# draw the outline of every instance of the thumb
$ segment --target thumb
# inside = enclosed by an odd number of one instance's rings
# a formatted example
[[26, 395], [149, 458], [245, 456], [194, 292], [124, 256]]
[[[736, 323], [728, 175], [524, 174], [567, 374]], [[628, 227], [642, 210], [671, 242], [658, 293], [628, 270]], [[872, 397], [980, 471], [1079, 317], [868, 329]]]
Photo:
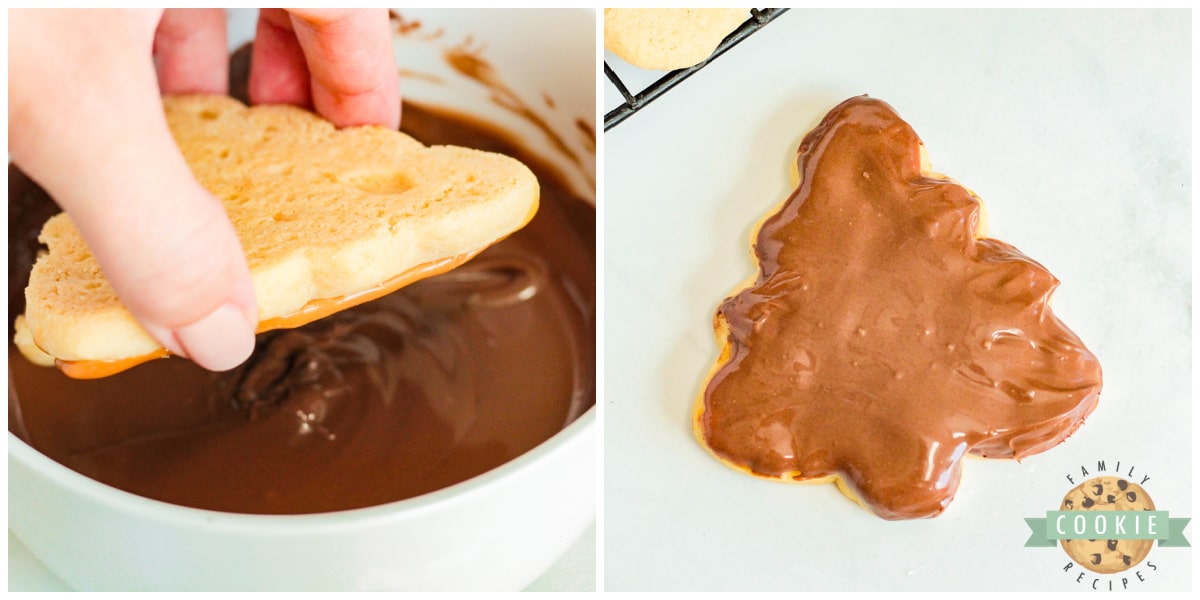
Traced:
[[[56, 35], [30, 28], [30, 33], [9, 38], [13, 56], [38, 56], [38, 65], [10, 65], [10, 151], [15, 162], [46, 189], [70, 215], [120, 298], [150, 335], [174, 353], [181, 354], [212, 370], [227, 370], [244, 361], [253, 350], [257, 308], [244, 253], [221, 203], [196, 182], [170, 133], [163, 112], [149, 50], [153, 31], [118, 14], [99, 11], [71, 35]], [[73, 23], [57, 23], [53, 31], [71, 33]], [[113, 20], [98, 27], [96, 18]]]

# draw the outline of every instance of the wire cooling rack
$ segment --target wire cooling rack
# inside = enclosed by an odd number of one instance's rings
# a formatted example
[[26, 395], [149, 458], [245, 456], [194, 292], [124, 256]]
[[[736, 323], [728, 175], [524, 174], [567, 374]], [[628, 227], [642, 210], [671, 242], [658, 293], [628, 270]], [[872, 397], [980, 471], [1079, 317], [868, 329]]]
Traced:
[[604, 130], [608, 131], [713, 61], [730, 48], [739, 43], [789, 9], [786, 8], [766, 8], [762, 9], [751, 9], [751, 17], [723, 40], [706, 60], [694, 66], [669, 72], [637, 94], [632, 93], [605, 60], [604, 68], [605, 74], [625, 99], [624, 103], [605, 114]]

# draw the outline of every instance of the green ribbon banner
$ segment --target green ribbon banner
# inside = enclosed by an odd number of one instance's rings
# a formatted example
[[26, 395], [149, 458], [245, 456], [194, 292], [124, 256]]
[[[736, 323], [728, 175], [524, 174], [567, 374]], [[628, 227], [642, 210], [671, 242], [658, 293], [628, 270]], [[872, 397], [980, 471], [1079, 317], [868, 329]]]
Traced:
[[1191, 518], [1170, 518], [1167, 511], [1047, 511], [1045, 518], [1024, 518], [1032, 532], [1024, 547], [1053, 547], [1059, 539], [1110, 539], [1114, 540], [1129, 539], [1144, 540], [1151, 539], [1158, 540], [1159, 547], [1191, 547], [1183, 532]]

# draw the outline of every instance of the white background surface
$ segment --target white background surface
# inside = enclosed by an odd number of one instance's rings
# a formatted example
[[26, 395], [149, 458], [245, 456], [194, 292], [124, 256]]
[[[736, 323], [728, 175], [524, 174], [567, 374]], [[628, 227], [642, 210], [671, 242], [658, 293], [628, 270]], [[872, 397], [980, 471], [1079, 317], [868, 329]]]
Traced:
[[[563, 557], [528, 587], [526, 591], [590, 591], [596, 588], [595, 560], [596, 556], [596, 539], [594, 524], [574, 544]], [[8, 537], [8, 547], [9, 591], [71, 591], [67, 585], [44, 566], [10, 531]]]
[[[1182, 11], [842, 11], [793, 9], [605, 136], [605, 589], [752, 589], [1087, 590], [1096, 577], [1062, 573], [1068, 558], [1060, 548], [1023, 548], [1030, 531], [1022, 520], [1054, 509], [1071, 486], [1064, 476], [1102, 460], [1151, 477], [1145, 486], [1160, 509], [1191, 518], [1191, 120], [1190, 12]], [[693, 440], [689, 411], [718, 352], [710, 324], [716, 305], [753, 272], [748, 242], [753, 224], [790, 192], [788, 170], [802, 136], [839, 101], [864, 92], [889, 102], [918, 131], [935, 167], [974, 190], [989, 206], [990, 235], [1013, 244], [1061, 279], [1054, 309], [1100, 359], [1105, 373], [1099, 408], [1077, 434], [1056, 449], [1021, 462], [969, 460], [958, 496], [943, 516], [930, 520], [886, 523], [850, 502], [830, 486], [794, 486], [754, 479], [717, 463]], [[1181, 590], [1191, 585], [1192, 548], [1154, 548], [1147, 559], [1157, 566], [1100, 578], [1098, 588], [1130, 578], [1130, 590]], [[639, 73], [610, 54], [606, 58], [637, 90], [658, 74]], [[604, 108], [619, 104], [619, 96], [609, 84]]]

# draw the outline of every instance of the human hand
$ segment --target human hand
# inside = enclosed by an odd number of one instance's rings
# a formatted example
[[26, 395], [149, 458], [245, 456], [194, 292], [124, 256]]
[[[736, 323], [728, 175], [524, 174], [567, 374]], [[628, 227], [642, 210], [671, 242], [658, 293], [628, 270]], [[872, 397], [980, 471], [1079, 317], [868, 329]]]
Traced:
[[[196, 182], [172, 137], [163, 114], [160, 93], [227, 93], [228, 61], [224, 12], [219, 9], [139, 10], [12, 10], [9, 15], [9, 151], [15, 164], [46, 189], [71, 216], [120, 298], [149, 334], [170, 351], [212, 370], [227, 370], [243, 362], [253, 350], [258, 308], [242, 248], [220, 202]], [[260, 14], [250, 80], [250, 97], [254, 103], [289, 103], [312, 107], [339, 127], [376, 123], [394, 128], [399, 124], [399, 90], [387, 14], [384, 10], [318, 9], [293, 10], [265, 9]]]

